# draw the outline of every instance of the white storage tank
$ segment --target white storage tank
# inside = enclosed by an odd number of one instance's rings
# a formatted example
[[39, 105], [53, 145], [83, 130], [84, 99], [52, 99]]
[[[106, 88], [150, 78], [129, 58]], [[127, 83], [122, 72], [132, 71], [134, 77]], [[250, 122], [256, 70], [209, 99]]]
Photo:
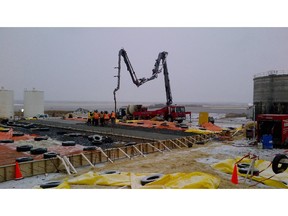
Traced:
[[32, 91], [26, 90], [24, 92], [24, 117], [33, 117], [39, 115], [44, 114], [44, 92], [33, 89]]
[[9, 119], [11, 120], [14, 119], [14, 92], [11, 90], [5, 90], [4, 87], [1, 87], [0, 92], [0, 118]]

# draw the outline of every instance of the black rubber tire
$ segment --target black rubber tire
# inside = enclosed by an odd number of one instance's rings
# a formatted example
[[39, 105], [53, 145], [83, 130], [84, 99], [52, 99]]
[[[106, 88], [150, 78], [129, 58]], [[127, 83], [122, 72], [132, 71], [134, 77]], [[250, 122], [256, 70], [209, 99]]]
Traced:
[[83, 151], [87, 151], [96, 150], [96, 147], [94, 146], [87, 146], [89, 147], [85, 147], [84, 146]]
[[0, 140], [0, 143], [14, 143], [14, 140], [10, 139], [5, 139], [7, 140]]
[[34, 140], [37, 141], [47, 140], [49, 138], [46, 136], [38, 136], [40, 137], [35, 137]]
[[9, 126], [14, 126], [14, 122], [9, 121], [5, 124]]
[[47, 152], [43, 154], [43, 158], [46, 159], [54, 158], [57, 157], [58, 154], [54, 152]]
[[14, 132], [12, 135], [13, 137], [24, 136], [24, 133], [20, 132]]
[[103, 137], [104, 136], [98, 135], [93, 135], [92, 137], [93, 141], [99, 141], [100, 142], [101, 141], [102, 143]]
[[[287, 168], [288, 166], [288, 164], [284, 164], [279, 162], [283, 159], [287, 159], [288, 157], [286, 155], [282, 154], [278, 154], [273, 158], [272, 165], [272, 169], [275, 174], [283, 173]], [[280, 163], [281, 165], [279, 168]]]
[[23, 125], [23, 127], [28, 129], [36, 127], [35, 126], [35, 125], [31, 123], [32, 124]]
[[62, 146], [75, 146], [76, 145], [75, 141], [63, 141], [62, 144]]
[[92, 140], [94, 141], [90, 142], [94, 145], [99, 146], [97, 145], [102, 145], [104, 143], [101, 141]]
[[60, 185], [61, 183], [61, 181], [50, 181], [52, 182], [48, 182], [40, 185], [41, 188], [43, 189], [56, 187]]
[[[238, 172], [242, 174], [247, 174], [249, 167], [244, 167], [246, 168], [238, 168]], [[258, 176], [259, 174], [259, 170], [255, 168], [254, 169], [252, 174], [251, 170], [250, 170], [248, 174], [251, 175], [251, 174], [254, 176]]]
[[143, 186], [147, 184], [155, 181], [163, 177], [163, 174], [162, 174], [158, 173], [160, 174], [156, 174], [148, 176], [147, 176], [141, 179], [141, 185]]
[[[236, 167], [241, 168], [249, 168], [250, 164], [248, 163], [240, 163], [236, 165], [238, 166]], [[246, 171], [246, 173], [247, 173], [247, 172]]]
[[49, 128], [31, 128], [31, 130], [36, 131], [49, 131], [51, 129]]
[[137, 144], [137, 142], [129, 142], [125, 144], [123, 145], [125, 146], [132, 146]]
[[196, 144], [200, 145], [204, 145], [206, 143], [203, 141], [197, 141]]
[[104, 175], [117, 174], [121, 174], [121, 172], [116, 170], [106, 170], [108, 171], [103, 171], [98, 174], [100, 175]]
[[38, 154], [42, 154], [47, 152], [47, 148], [33, 148], [30, 150], [30, 154], [34, 154], [32, 155]]
[[22, 146], [17, 146], [16, 149], [17, 152], [24, 152], [29, 151], [34, 147], [31, 145], [20, 145]]
[[20, 163], [23, 162], [33, 161], [33, 157], [19, 157], [21, 158], [16, 158], [16, 162]]
[[24, 127], [24, 124], [13, 123], [15, 124], [12, 126], [19, 127]]

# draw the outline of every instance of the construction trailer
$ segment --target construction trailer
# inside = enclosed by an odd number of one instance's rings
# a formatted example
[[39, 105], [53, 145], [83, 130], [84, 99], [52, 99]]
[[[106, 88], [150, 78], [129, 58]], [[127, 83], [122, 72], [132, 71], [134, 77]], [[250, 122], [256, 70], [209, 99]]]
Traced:
[[272, 137], [273, 145], [274, 147], [283, 148], [287, 148], [288, 146], [288, 114], [259, 114], [257, 117], [257, 139], [259, 143], [264, 135], [271, 135]]

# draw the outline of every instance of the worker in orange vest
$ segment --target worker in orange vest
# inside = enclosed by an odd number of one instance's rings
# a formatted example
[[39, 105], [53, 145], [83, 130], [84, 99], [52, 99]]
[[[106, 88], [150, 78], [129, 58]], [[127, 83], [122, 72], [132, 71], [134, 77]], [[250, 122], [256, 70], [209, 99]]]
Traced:
[[104, 126], [104, 114], [102, 110], [100, 113], [100, 125], [103, 126]]
[[114, 111], [112, 111], [111, 114], [111, 124], [114, 125], [115, 125], [115, 123], [116, 115]]
[[110, 119], [109, 116], [108, 112], [106, 110], [104, 113], [104, 125], [108, 125], [109, 119]]
[[93, 122], [94, 124], [92, 125], [97, 126], [99, 125], [99, 120], [100, 116], [99, 115], [98, 110], [95, 110], [93, 114]]

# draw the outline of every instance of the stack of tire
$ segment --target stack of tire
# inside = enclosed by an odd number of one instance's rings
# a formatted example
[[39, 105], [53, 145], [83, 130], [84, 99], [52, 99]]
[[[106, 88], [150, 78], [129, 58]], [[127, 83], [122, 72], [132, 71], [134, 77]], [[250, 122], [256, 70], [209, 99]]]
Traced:
[[[36, 155], [43, 154], [43, 158], [45, 159], [49, 159], [52, 158], [57, 157], [58, 154], [54, 152], [47, 152], [47, 148], [33, 148], [33, 146], [31, 145], [19, 145], [21, 146], [17, 146], [16, 149], [17, 152], [26, 152], [30, 151], [31, 156], [32, 155]], [[34, 159], [33, 157], [29, 156], [27, 157], [22, 157], [16, 158], [16, 161], [20, 163], [23, 162], [33, 161]]]
[[[25, 152], [29, 151], [34, 147], [31, 145], [20, 145], [22, 146], [17, 146], [16, 149], [17, 152]], [[16, 162], [20, 163], [23, 162], [33, 161], [33, 157], [29, 156], [31, 157], [22, 157], [16, 158]]]
[[114, 141], [111, 137], [98, 135], [97, 134], [95, 135], [88, 136], [88, 140], [93, 144], [91, 145], [97, 145], [95, 146], [102, 145], [104, 143], [113, 143]]

